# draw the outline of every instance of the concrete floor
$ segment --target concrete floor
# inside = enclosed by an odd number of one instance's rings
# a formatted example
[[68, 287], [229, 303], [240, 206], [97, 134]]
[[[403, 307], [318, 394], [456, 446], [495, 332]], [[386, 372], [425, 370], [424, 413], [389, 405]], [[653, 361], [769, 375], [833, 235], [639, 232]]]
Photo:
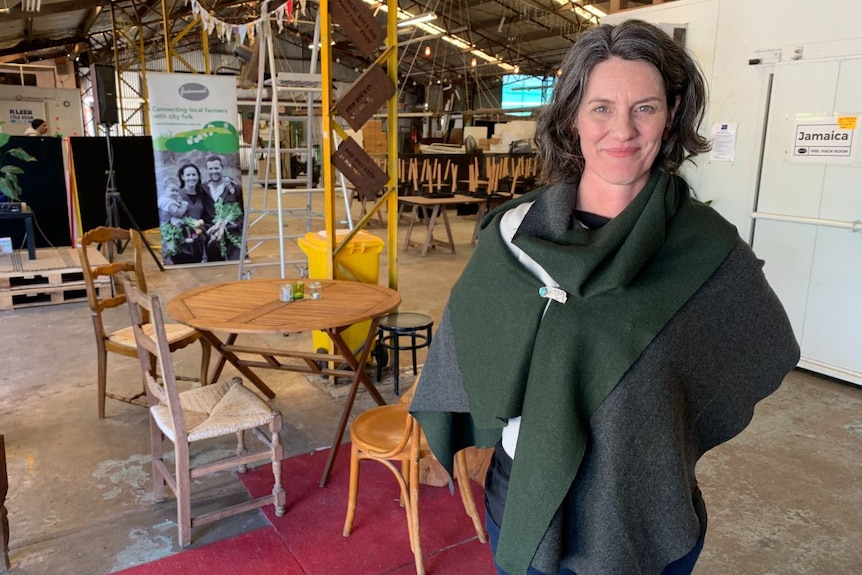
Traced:
[[[153, 504], [151, 500], [146, 410], [108, 399], [107, 419], [96, 419], [95, 358], [92, 328], [85, 302], [1, 312], [0, 433], [5, 434], [8, 454], [11, 573], [33, 575], [109, 573], [178, 552], [174, 501]], [[760, 575], [824, 574], [853, 575], [862, 572], [862, 389], [798, 370], [790, 375], [777, 393], [759, 404], [753, 424], [738, 438], [708, 453], [699, 465], [699, 477], [711, 516], [707, 542], [695, 575], [755, 574]], [[262, 374], [277, 395], [272, 404], [284, 414], [284, 439], [288, 456], [312, 451], [330, 444], [342, 405], [339, 390], [324, 382], [312, 382], [304, 376], [266, 372]], [[474, 219], [451, 215], [458, 254], [438, 248], [422, 259], [415, 249], [399, 252], [399, 284], [404, 310], [420, 311], [439, 319], [449, 289], [472, 251], [469, 241]], [[183, 289], [236, 278], [236, 266], [171, 269], [160, 274], [153, 261], [145, 256], [151, 290], [166, 300]], [[195, 547], [267, 525], [258, 510], [193, 531]], [[194, 500], [206, 505], [244, 498], [246, 492], [231, 473], [195, 485]], [[133, 390], [141, 384], [136, 360], [109, 356], [109, 386]], [[176, 353], [180, 373], [194, 373], [199, 356], [198, 346]], [[310, 349], [309, 335], [284, 338], [285, 344]], [[258, 270], [255, 277], [275, 277], [275, 268]], [[362, 393], [354, 413], [372, 404]], [[386, 283], [385, 252], [381, 257], [380, 283]], [[111, 321], [125, 322], [125, 309]], [[371, 232], [384, 237], [383, 230], [371, 228]], [[391, 387], [381, 390], [391, 400]]]

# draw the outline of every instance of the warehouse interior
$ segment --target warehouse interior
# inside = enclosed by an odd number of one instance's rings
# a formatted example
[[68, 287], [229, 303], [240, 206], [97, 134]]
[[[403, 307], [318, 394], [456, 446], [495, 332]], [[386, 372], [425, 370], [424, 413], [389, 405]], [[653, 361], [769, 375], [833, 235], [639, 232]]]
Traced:
[[[701, 130], [712, 138], [728, 137], [733, 155], [707, 154], [682, 169], [693, 190], [733, 224], [765, 264], [766, 275], [788, 312], [804, 356], [776, 393], [759, 403], [750, 426], [741, 435], [709, 452], [698, 464], [698, 477], [710, 515], [708, 536], [694, 575], [855, 574], [862, 564], [859, 478], [862, 471], [862, 365], [859, 359], [862, 275], [857, 265], [862, 152], [848, 162], [819, 165], [789, 160], [786, 142], [796, 122], [860, 116], [862, 37], [839, 12], [853, 13], [855, 3], [842, 0], [837, 11], [803, 23], [791, 15], [810, 9], [808, 2], [771, 0], [755, 7], [741, 0], [448, 0], [360, 1], [385, 33], [381, 45], [362, 48], [352, 30], [318, 2], [211, 0], [5, 0], [0, 10], [0, 100], [10, 105], [37, 102], [49, 123], [48, 140], [71, 141], [59, 184], [69, 195], [59, 212], [69, 218], [68, 243], [52, 242], [51, 230], [35, 229], [38, 250], [74, 248], [73, 240], [101, 219], [85, 212], [112, 186], [111, 176], [86, 189], [78, 162], [87, 163], [86, 150], [116, 150], [121, 189], [147, 179], [138, 173], [154, 130], [147, 79], [166, 73], [191, 78], [216, 75], [236, 86], [239, 148], [236, 172], [241, 178], [248, 208], [268, 212], [276, 202], [285, 219], [263, 219], [242, 238], [270, 238], [237, 262], [165, 266], [157, 223], [142, 234], [154, 251], [142, 255], [149, 291], [165, 304], [186, 290], [247, 278], [273, 280], [309, 275], [309, 250], [297, 240], [311, 233], [361, 230], [382, 241], [379, 256], [366, 261], [374, 282], [398, 291], [401, 310], [426, 314], [439, 326], [450, 290], [474, 251], [479, 212], [471, 206], [444, 207], [436, 229], [418, 209], [399, 211], [398, 194], [365, 193], [326, 163], [336, 150], [321, 119], [370, 69], [384, 69], [394, 88], [361, 129], [332, 114], [338, 141], [352, 137], [391, 179], [399, 179], [399, 167], [388, 159], [473, 153], [535, 157], [530, 142], [538, 110], [552, 90], [563, 57], [580, 33], [600, 24], [640, 18], [657, 24], [694, 53], [710, 85], [710, 105]], [[196, 528], [189, 548], [178, 544], [175, 499], [152, 502], [147, 409], [108, 399], [105, 418], [96, 417], [96, 346], [85, 292], [70, 301], [50, 299], [30, 305], [0, 299], [0, 340], [4, 361], [0, 377], [0, 431], [5, 445], [8, 566], [0, 558], [0, 573], [44, 575], [62, 572], [108, 574], [150, 564], [156, 574], [170, 557], [268, 529], [268, 519], [259, 509]], [[312, 454], [329, 447], [346, 400], [345, 382], [307, 374], [260, 372], [275, 394], [268, 403], [282, 414], [285, 458]], [[215, 507], [249, 498], [248, 491], [232, 472], [194, 483], [192, 501]], [[396, 403], [391, 356], [370, 355], [365, 371], [388, 403]], [[134, 359], [109, 356], [107, 381], [131, 393], [140, 386], [140, 365]], [[117, 121], [100, 123], [96, 66], [116, 76]], [[318, 334], [252, 335], [248, 344], [320, 351]], [[320, 92], [271, 90], [260, 85], [282, 74], [292, 78], [324, 77]], [[179, 371], [194, 374], [201, 356], [196, 344], [173, 354]], [[323, 242], [317, 265], [335, 275], [337, 243]], [[402, 392], [414, 380], [410, 350], [399, 354]], [[375, 406], [374, 397], [360, 389], [351, 417]], [[129, 312], [121, 306], [107, 320], [111, 326], [127, 325]], [[409, 546], [404, 524], [390, 545]], [[14, 234], [15, 251], [25, 258], [26, 245]], [[122, 250], [108, 257], [127, 262], [131, 253]], [[216, 439], [210, 446], [225, 452], [233, 447]], [[391, 573], [414, 573], [411, 561]], [[244, 375], [228, 364], [222, 377]], [[419, 370], [428, 351], [416, 351]], [[252, 563], [234, 572], [257, 573]], [[270, 111], [282, 107], [287, 122]], [[0, 133], [13, 128], [6, 117]]]

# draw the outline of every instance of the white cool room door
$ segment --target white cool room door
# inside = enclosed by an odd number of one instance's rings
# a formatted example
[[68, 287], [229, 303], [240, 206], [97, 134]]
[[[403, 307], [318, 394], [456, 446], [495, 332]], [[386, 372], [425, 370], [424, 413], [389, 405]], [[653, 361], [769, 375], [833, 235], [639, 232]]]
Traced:
[[[782, 63], [775, 66], [762, 166], [760, 190], [756, 206], [753, 249], [766, 263], [766, 274], [785, 306], [802, 349], [801, 367], [862, 385], [862, 222], [862, 156], [857, 145], [851, 161], [826, 158], [821, 160], [795, 161], [793, 156], [798, 124], [810, 118], [839, 118], [845, 128], [862, 121], [862, 56], [832, 60]], [[857, 125], [853, 137], [858, 139], [862, 132]]]

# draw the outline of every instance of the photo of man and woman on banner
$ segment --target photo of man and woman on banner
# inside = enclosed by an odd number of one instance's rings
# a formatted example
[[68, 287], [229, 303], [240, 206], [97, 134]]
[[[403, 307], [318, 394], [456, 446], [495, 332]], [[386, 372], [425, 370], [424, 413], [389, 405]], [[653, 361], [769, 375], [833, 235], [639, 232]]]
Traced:
[[148, 75], [150, 107], [163, 260], [166, 265], [210, 263], [239, 260], [241, 249], [243, 207], [239, 153], [239, 135], [234, 123], [237, 117], [234, 79], [229, 77], [155, 74]]
[[158, 202], [164, 264], [204, 263], [239, 259], [241, 240], [243, 211], [239, 172], [233, 157], [227, 166], [223, 155], [183, 153], [167, 159], [161, 165], [157, 160], [158, 184]]

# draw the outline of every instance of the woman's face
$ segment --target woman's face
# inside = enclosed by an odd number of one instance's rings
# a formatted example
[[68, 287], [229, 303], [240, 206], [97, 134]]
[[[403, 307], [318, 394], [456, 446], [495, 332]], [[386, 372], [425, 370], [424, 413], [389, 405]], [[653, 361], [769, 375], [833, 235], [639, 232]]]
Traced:
[[636, 194], [643, 188], [662, 144], [663, 132], [670, 123], [674, 111], [668, 110], [663, 82], [659, 72], [651, 64], [640, 61], [629, 61], [614, 57], [595, 66], [590, 75], [577, 115], [576, 126], [585, 163], [581, 184], [603, 190], [612, 189]]
[[183, 171], [181, 175], [184, 185], [183, 187], [193, 192], [196, 186], [200, 179], [200, 177], [197, 171], [194, 167], [188, 166]]

